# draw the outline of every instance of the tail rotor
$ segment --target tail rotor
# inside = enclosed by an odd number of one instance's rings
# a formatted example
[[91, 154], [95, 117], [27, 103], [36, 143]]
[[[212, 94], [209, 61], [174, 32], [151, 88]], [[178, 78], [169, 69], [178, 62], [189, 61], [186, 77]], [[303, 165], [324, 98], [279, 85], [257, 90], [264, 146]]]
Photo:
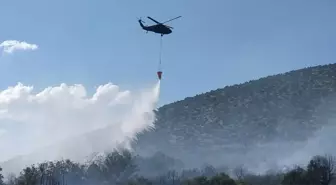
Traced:
[[141, 17], [139, 18], [137, 18], [139, 22], [144, 23], [146, 22], [144, 21], [143, 21]]

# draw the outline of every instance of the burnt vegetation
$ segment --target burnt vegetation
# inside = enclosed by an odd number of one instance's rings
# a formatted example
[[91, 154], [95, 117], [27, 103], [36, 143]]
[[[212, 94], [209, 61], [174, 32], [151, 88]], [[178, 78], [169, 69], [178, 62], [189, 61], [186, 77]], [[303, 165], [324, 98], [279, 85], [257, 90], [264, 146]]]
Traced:
[[[237, 168], [230, 170], [219, 169], [209, 165], [203, 167], [198, 169], [181, 169], [177, 170], [170, 168], [169, 164], [172, 159], [162, 154], [154, 158], [142, 158], [127, 151], [110, 153], [98, 159], [87, 164], [82, 164], [74, 162], [70, 160], [65, 160], [50, 162], [46, 162], [29, 166], [22, 170], [18, 177], [12, 174], [8, 175], [4, 182], [4, 175], [0, 175], [0, 184], [3, 185], [113, 185], [117, 184], [124, 185], [152, 185], [156, 184], [161, 185], [325, 185], [334, 184], [336, 169], [336, 159], [332, 156], [326, 155], [322, 156], [320, 155], [312, 157], [306, 166], [297, 166], [287, 171], [277, 172], [271, 171], [265, 174], [259, 175], [250, 172], [242, 166], [238, 166]], [[141, 170], [146, 165], [148, 169], [146, 174], [141, 173]], [[161, 165], [155, 165], [155, 164], [161, 161]]]

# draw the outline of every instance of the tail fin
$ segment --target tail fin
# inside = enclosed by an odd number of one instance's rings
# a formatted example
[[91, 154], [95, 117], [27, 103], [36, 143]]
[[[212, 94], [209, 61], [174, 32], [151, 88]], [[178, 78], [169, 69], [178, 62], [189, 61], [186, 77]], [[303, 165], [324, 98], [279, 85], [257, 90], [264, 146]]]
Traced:
[[144, 26], [141, 19], [138, 20], [138, 21], [141, 27], [144, 28], [146, 27]]

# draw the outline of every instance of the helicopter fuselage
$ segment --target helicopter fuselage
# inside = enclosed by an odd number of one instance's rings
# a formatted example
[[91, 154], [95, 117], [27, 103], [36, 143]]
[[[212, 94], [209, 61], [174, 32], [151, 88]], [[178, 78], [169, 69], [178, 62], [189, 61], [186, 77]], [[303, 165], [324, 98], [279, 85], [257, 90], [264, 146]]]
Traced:
[[172, 33], [172, 30], [164, 25], [162, 24], [158, 24], [150, 26], [144, 26], [139, 20], [139, 22], [141, 26], [144, 30], [149, 31], [156, 33], [163, 34], [161, 35], [165, 34], [169, 34]]

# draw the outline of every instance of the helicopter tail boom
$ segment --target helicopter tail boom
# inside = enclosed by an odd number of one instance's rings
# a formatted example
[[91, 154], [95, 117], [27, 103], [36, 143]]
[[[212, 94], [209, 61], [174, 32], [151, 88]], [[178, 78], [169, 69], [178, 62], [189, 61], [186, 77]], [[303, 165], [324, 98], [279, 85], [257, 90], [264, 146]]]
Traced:
[[143, 24], [144, 20], [143, 22], [140, 18], [138, 21], [141, 27], [143, 28], [147, 27], [144, 25]]

